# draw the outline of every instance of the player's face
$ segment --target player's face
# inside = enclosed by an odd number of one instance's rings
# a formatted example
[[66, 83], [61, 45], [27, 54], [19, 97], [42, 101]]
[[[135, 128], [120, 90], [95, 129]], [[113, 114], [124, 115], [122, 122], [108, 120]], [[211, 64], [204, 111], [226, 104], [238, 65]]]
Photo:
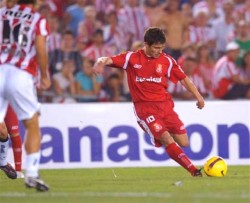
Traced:
[[147, 55], [154, 58], [158, 58], [162, 52], [165, 47], [165, 44], [157, 43], [158, 44], [154, 44], [150, 46], [147, 44], [145, 44], [146, 50], [145, 49], [146, 55]]

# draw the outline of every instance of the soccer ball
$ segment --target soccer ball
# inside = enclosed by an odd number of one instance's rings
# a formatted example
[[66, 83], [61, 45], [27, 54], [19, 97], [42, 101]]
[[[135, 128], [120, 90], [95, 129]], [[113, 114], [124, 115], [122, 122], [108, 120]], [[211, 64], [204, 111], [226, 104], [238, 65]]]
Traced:
[[213, 158], [208, 159], [204, 165], [204, 171], [207, 176], [216, 177], [224, 177], [227, 173], [227, 164], [224, 159], [218, 156], [211, 157]]

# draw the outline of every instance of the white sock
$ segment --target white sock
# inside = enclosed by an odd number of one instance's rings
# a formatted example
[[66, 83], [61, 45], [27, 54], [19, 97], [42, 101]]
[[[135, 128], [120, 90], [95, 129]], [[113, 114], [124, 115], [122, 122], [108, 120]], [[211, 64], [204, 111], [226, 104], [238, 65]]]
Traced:
[[38, 174], [40, 159], [40, 151], [38, 152], [27, 155], [26, 160], [26, 177], [37, 177], [40, 175]]
[[3, 166], [7, 165], [7, 154], [9, 146], [9, 139], [8, 139], [4, 142], [0, 141], [0, 166]]

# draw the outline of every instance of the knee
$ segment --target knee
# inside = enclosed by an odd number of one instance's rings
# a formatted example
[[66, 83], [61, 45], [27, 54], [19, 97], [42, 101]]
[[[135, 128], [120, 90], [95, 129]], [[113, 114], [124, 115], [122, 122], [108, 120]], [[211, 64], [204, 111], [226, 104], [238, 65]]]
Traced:
[[173, 138], [168, 132], [164, 132], [161, 136], [159, 140], [163, 146], [166, 146], [174, 142], [175, 142]]
[[183, 141], [179, 141], [178, 144], [182, 147], [188, 147], [189, 145], [189, 141], [187, 140], [181, 140]]
[[7, 128], [6, 127], [4, 123], [0, 123], [0, 139], [4, 139], [3, 140], [7, 138], [8, 134]]

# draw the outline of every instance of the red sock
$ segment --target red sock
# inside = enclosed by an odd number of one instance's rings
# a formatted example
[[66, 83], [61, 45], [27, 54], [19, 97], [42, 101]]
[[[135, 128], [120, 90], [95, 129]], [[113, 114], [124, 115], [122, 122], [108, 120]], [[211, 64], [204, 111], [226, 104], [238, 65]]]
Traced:
[[187, 156], [181, 148], [175, 143], [171, 143], [166, 147], [166, 151], [170, 158], [172, 158], [174, 160], [183, 167], [191, 173], [193, 173], [197, 168], [195, 167]]
[[12, 144], [13, 153], [14, 157], [15, 165], [15, 170], [17, 171], [21, 171], [22, 169], [22, 141], [20, 136], [13, 136], [15, 137], [10, 137]]

